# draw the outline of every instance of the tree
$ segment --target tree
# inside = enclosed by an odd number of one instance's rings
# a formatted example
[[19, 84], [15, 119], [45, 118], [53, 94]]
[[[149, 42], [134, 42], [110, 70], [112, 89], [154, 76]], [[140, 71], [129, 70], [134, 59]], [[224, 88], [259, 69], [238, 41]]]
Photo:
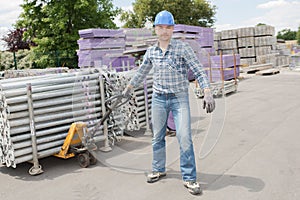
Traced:
[[7, 46], [9, 51], [14, 52], [18, 51], [20, 49], [29, 49], [30, 47], [30, 41], [26, 41], [23, 39], [23, 35], [25, 31], [26, 33], [26, 29], [18, 29], [14, 30], [10, 30], [8, 34], [1, 39], [6, 42]]
[[255, 26], [265, 26], [267, 24], [263, 23], [259, 23]]
[[292, 29], [284, 29], [280, 31], [279, 31], [277, 35], [278, 40], [279, 39], [288, 40], [296, 40], [296, 38], [297, 32], [295, 31], [290, 30]]
[[[24, 3], [20, 6], [24, 9], [15, 27], [24, 27], [28, 29], [25, 35], [26, 38], [33, 41], [38, 45], [33, 48], [35, 56], [35, 63], [41, 68], [59, 66], [77, 67], [78, 60], [76, 55], [76, 51], [78, 48], [77, 41], [79, 37], [78, 31], [81, 29], [94, 28], [117, 28], [113, 20], [120, 12], [120, 8], [115, 8], [110, 0], [31, 0], [24, 0]], [[61, 60], [66, 57], [68, 59]]]
[[175, 23], [180, 24], [193, 25], [205, 27], [211, 27], [215, 21], [214, 16], [216, 13], [216, 6], [212, 5], [206, 0], [136, 0], [133, 4], [133, 11], [122, 12], [121, 16], [120, 21], [125, 22], [124, 27], [129, 27], [133, 28], [144, 27], [147, 22], [153, 22], [157, 13], [163, 10], [168, 10], [174, 15]]
[[299, 25], [298, 30], [296, 36], [297, 42], [300, 46], [300, 27]]
[[8, 34], [1, 39], [6, 42], [8, 49], [11, 52], [13, 52], [14, 68], [17, 69], [16, 52], [20, 49], [30, 49], [30, 44], [34, 44], [27, 40], [27, 41], [24, 40], [23, 35], [26, 31], [26, 29], [17, 29], [15, 30], [10, 30]]

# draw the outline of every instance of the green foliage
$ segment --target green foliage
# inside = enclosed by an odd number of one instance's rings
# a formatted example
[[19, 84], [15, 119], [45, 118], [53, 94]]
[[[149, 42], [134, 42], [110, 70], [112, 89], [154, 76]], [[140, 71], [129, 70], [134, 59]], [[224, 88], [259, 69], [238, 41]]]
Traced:
[[297, 42], [300, 46], [300, 27], [299, 25], [298, 30], [296, 36]]
[[255, 26], [265, 26], [267, 24], [263, 23], [259, 23]]
[[[78, 48], [77, 41], [79, 37], [78, 31], [82, 29], [93, 28], [108, 28], [112, 29], [117, 28], [115, 23], [113, 21], [120, 11], [120, 8], [114, 8], [111, 0], [32, 0], [24, 0], [24, 3], [20, 6], [24, 9], [15, 27], [21, 28], [25, 27], [28, 31], [24, 34], [25, 39], [32, 40], [36, 45], [33, 49], [34, 60], [37, 67], [41, 68], [58, 66], [57, 64], [68, 67], [77, 67], [78, 59], [76, 55], [76, 51]], [[69, 59], [64, 60], [64, 62], [57, 62], [56, 56], [57, 52], [67, 52]]]
[[[31, 54], [30, 50], [18, 50], [16, 53], [16, 58], [18, 69], [26, 69], [31, 67], [31, 63], [32, 57], [31, 59]], [[12, 52], [4, 51], [5, 52], [0, 52], [0, 69], [1, 71], [10, 69], [14, 69], [14, 61], [13, 54]]]
[[212, 5], [206, 0], [136, 0], [133, 4], [133, 12], [130, 11], [126, 12], [122, 12], [121, 16], [120, 21], [125, 22], [124, 27], [129, 28], [139, 28], [144, 27], [146, 22], [153, 22], [157, 13], [163, 10], [168, 10], [174, 15], [175, 23], [179, 24], [194, 25], [205, 27], [211, 27], [215, 21], [214, 16], [216, 13], [216, 6]]
[[296, 40], [296, 38], [297, 32], [295, 31], [293, 31], [289, 29], [284, 29], [280, 31], [279, 31], [277, 35], [278, 40], [279, 39], [288, 40]]

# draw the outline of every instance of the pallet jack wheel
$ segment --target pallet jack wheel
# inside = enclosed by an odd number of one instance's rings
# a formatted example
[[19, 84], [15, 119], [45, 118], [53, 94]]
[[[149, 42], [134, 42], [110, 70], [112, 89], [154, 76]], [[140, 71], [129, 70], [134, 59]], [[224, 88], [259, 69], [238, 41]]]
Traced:
[[82, 154], [78, 154], [78, 159], [79, 165], [83, 168], [85, 168], [89, 166], [90, 164], [90, 158], [88, 154], [89, 153], [80, 153]]
[[95, 165], [97, 163], [97, 159], [91, 154], [89, 154], [90, 159], [90, 163], [91, 165]]

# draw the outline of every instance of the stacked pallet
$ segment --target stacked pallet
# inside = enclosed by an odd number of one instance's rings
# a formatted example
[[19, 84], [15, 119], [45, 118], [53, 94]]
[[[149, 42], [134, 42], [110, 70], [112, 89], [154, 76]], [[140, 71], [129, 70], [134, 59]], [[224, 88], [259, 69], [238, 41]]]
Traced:
[[173, 37], [173, 38], [180, 39], [181, 39], [191, 44], [191, 45], [198, 54], [200, 52], [199, 51], [203, 50], [211, 55], [214, 55], [215, 50], [214, 49], [214, 32], [212, 28], [208, 28], [204, 27], [187, 25], [181, 24], [177, 24], [174, 26]]
[[124, 56], [123, 53], [125, 49], [125, 34], [123, 30], [99, 29], [86, 29], [84, 30], [79, 30], [80, 39], [78, 41], [79, 49], [77, 53], [79, 59], [78, 62], [79, 67], [103, 67], [105, 66], [110, 69], [115, 69], [119, 71], [134, 65], [134, 61], [135, 61], [134, 57], [128, 56]]
[[[192, 48], [200, 61], [204, 68], [208, 68], [209, 66], [210, 60], [210, 56], [214, 54], [215, 50], [214, 49], [214, 33], [212, 28], [208, 28], [197, 26], [186, 25], [180, 24], [176, 24], [174, 28], [173, 34], [173, 38], [178, 39], [180, 39], [188, 43]], [[193, 71], [189, 71], [188, 76], [189, 81], [194, 79]]]
[[212, 56], [211, 59], [211, 65], [210, 69], [206, 69], [207, 76], [209, 77], [211, 83], [212, 82], [226, 81], [234, 79], [238, 77], [240, 72], [239, 68], [240, 64], [240, 57], [239, 53], [234, 55]]
[[146, 50], [149, 46], [149, 44], [147, 42], [148, 39], [152, 37], [152, 32], [150, 29], [140, 28], [128, 28], [126, 29], [122, 29], [125, 35], [125, 51], [139, 50], [146, 51]]

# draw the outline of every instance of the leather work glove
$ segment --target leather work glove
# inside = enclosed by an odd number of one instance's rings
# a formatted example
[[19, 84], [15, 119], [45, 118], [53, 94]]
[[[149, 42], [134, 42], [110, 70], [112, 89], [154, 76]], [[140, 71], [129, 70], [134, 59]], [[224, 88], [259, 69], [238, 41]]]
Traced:
[[210, 92], [209, 90], [209, 92], [205, 92], [204, 94], [203, 103], [203, 109], [206, 109], [206, 112], [209, 113], [213, 112], [213, 111], [215, 108], [215, 100], [213, 98], [212, 94]]
[[127, 86], [123, 92], [122, 91], [123, 98], [129, 99], [130, 97], [131, 99], [131, 91], [132, 87], [128, 86]]

